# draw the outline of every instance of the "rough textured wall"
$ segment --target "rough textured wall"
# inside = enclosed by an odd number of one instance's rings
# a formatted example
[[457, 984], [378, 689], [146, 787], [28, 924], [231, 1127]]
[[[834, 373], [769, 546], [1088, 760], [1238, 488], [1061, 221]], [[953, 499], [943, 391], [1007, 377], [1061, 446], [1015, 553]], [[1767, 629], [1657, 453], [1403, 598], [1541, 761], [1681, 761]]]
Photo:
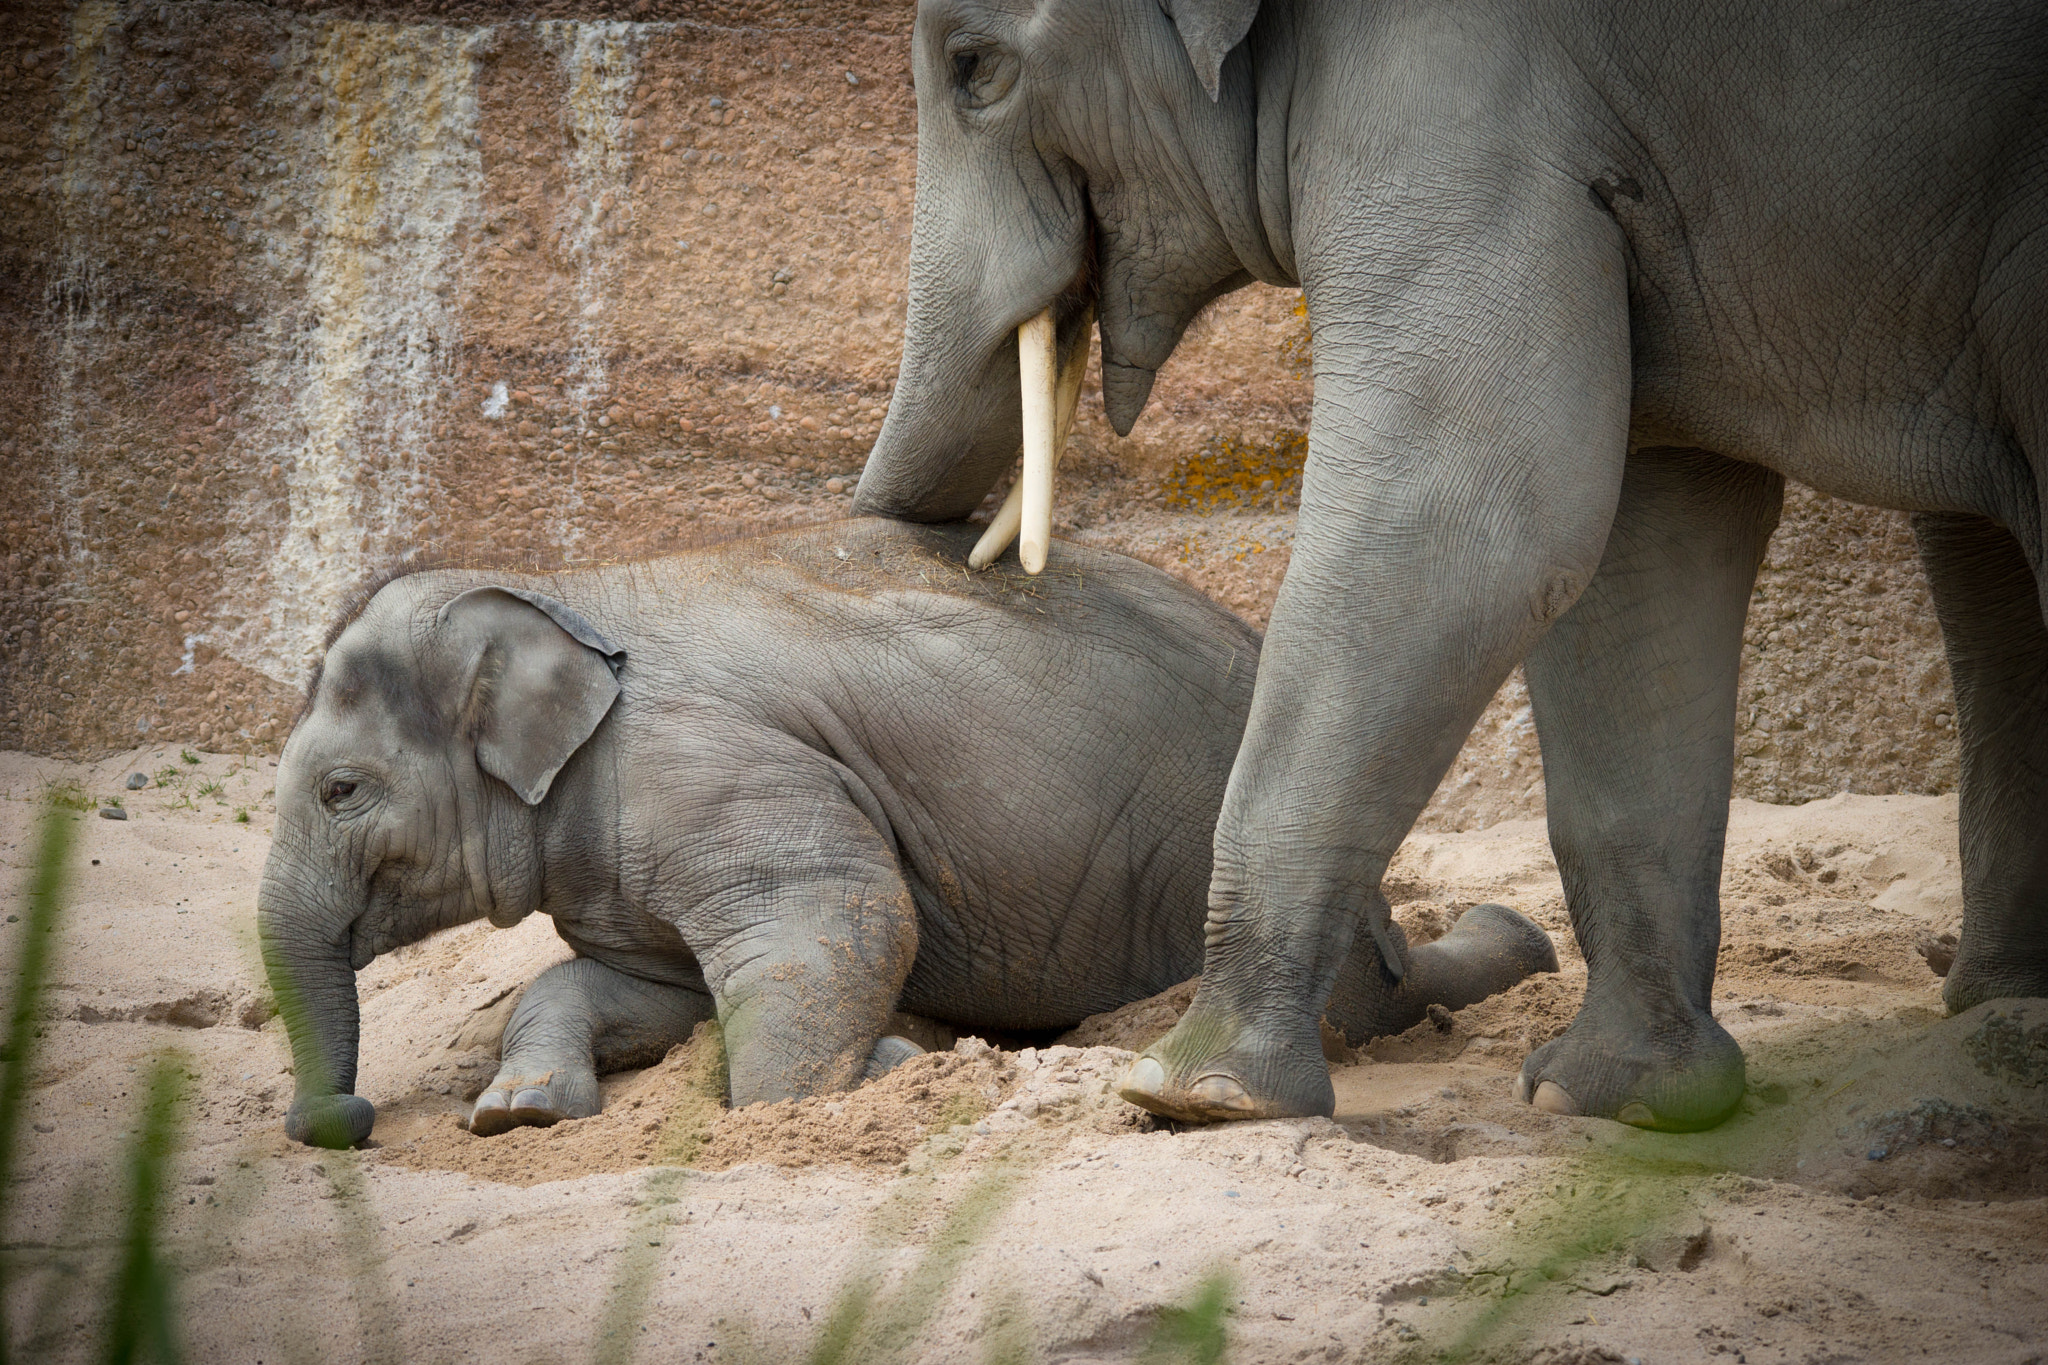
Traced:
[[[295, 5], [40, 0], [0, 11], [0, 451], [12, 475], [0, 512], [0, 746], [75, 753], [161, 739], [227, 748], [277, 745], [323, 628], [353, 582], [405, 556], [621, 558], [717, 529], [841, 514], [894, 380], [916, 151], [906, 5], [763, 3]], [[1746, 664], [1738, 792], [1779, 801], [1853, 790], [1943, 791], [1955, 780], [1945, 673], [1902, 519], [1794, 494], [1760, 594]], [[1190, 331], [1132, 439], [1114, 438], [1091, 391], [1062, 477], [1062, 533], [1143, 553], [1262, 623], [1287, 559], [1310, 394], [1297, 295], [1258, 288], [1221, 301]], [[1540, 808], [1540, 768], [1518, 683], [1508, 684], [1440, 794], [1431, 823], [1471, 825]]]

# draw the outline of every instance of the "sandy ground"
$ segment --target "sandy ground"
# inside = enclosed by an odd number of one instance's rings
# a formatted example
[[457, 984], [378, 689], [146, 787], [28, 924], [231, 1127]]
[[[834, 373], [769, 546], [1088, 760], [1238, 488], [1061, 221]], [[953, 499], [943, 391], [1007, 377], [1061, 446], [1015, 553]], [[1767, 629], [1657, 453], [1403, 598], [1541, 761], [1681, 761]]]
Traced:
[[[1584, 985], [1540, 823], [1413, 837], [1388, 887], [1411, 934], [1428, 935], [1488, 898], [1523, 908], [1555, 934], [1566, 969], [1336, 1065], [1337, 1119], [1171, 1131], [1107, 1093], [1131, 1046], [1168, 1025], [1185, 991], [1085, 1024], [1073, 1045], [1004, 1052], [969, 1038], [848, 1096], [728, 1113], [719, 1106], [717, 1048], [702, 1037], [650, 1070], [609, 1079], [605, 1115], [552, 1129], [474, 1140], [454, 1123], [493, 1068], [494, 1039], [518, 987], [564, 951], [543, 918], [502, 933], [475, 925], [381, 959], [361, 975], [365, 1025], [360, 1088], [381, 1110], [373, 1146], [347, 1155], [290, 1147], [279, 1130], [292, 1079], [252, 951], [254, 899], [269, 828], [270, 761], [145, 749], [86, 766], [0, 753], [0, 855], [16, 915], [36, 800], [52, 782], [125, 802], [125, 822], [78, 814], [78, 870], [28, 1104], [27, 1148], [4, 1207], [8, 1318], [27, 1359], [95, 1355], [123, 1200], [118, 1172], [149, 1059], [175, 1052], [192, 1081], [166, 1224], [191, 1360], [358, 1360], [1116, 1360], [1137, 1358], [1215, 1271], [1227, 1273], [1230, 1360], [1424, 1360], [1464, 1351], [1508, 1361], [2040, 1361], [2048, 1335], [2048, 1002], [1997, 1002], [1950, 1020], [1912, 939], [1959, 917], [1954, 798], [1841, 796], [1796, 808], [1737, 803], [1730, 840], [1718, 1013], [1749, 1050], [1752, 1088], [1740, 1115], [1713, 1134], [1673, 1137], [1542, 1115], [1512, 1103], [1511, 1078], [1527, 1048], [1563, 1029]], [[0, 923], [10, 980], [22, 928]]]

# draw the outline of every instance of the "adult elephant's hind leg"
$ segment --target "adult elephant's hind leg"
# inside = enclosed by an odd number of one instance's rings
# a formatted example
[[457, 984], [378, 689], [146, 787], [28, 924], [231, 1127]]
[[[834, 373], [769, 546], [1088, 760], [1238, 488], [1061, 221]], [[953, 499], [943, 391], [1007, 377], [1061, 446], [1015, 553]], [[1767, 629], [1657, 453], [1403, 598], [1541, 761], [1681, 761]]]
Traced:
[[2048, 996], [2048, 634], [2040, 585], [2017, 541], [2003, 528], [1983, 518], [1952, 514], [1921, 514], [1912, 521], [1933, 594], [1954, 687], [1961, 750], [1960, 833], [1965, 917], [1955, 960], [1946, 977], [1944, 1001], [1956, 1013], [2000, 996]]
[[688, 1040], [696, 1024], [714, 1016], [708, 993], [632, 977], [594, 959], [579, 958], [549, 968], [529, 986], [508, 1022], [502, 1043], [500, 1072], [475, 1104], [469, 1131], [485, 1137], [519, 1126], [549, 1126], [563, 1119], [587, 1117], [600, 1111], [598, 1075], [653, 1063], [677, 1043]]
[[1720, 1123], [1740, 1101], [1746, 1079], [1742, 1051], [1711, 1015], [1711, 997], [1719, 939], [1719, 887], [1732, 775], [1734, 714], [1742, 629], [1754, 578], [1780, 509], [1783, 480], [1767, 471], [1699, 451], [1651, 450], [1630, 456], [1613, 530], [1595, 581], [1531, 654], [1526, 667], [1545, 768], [1550, 832], [1572, 922], [1588, 966], [1587, 996], [1570, 1029], [1526, 1059], [1517, 1092], [1540, 1107], [1668, 1130], [1693, 1130]]

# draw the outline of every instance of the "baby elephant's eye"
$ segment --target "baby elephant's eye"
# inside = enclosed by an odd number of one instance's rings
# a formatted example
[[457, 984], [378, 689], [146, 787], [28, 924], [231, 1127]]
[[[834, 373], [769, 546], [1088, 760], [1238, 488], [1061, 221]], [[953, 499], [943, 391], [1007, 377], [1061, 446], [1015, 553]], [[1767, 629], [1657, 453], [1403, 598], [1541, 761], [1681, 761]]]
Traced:
[[349, 780], [335, 779], [329, 781], [324, 788], [322, 800], [325, 804], [332, 805], [344, 800], [356, 790], [357, 783]]

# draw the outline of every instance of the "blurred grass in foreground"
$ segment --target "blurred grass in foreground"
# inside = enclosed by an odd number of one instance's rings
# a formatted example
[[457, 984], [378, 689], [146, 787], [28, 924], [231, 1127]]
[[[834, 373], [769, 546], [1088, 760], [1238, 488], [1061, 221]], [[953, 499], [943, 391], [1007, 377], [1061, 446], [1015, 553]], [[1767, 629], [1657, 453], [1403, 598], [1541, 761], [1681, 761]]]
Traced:
[[[36, 1020], [41, 1016], [70, 867], [76, 815], [60, 793], [46, 796], [28, 879], [26, 902], [12, 978], [13, 989], [0, 1076], [0, 1235], [4, 1230], [11, 1204], [27, 1093], [41, 1031]], [[6, 1281], [11, 1268], [8, 1257], [0, 1255], [0, 1365], [13, 1358], [14, 1332], [7, 1316]]]
[[1200, 1280], [1187, 1306], [1162, 1310], [1142, 1358], [1146, 1365], [1222, 1365], [1227, 1359], [1228, 1340], [1226, 1319], [1234, 1284], [1227, 1270], [1219, 1267]]
[[[1525, 1338], [1548, 1322], [1575, 1293], [1596, 1305], [1631, 1282], [1651, 1246], [1664, 1245], [1685, 1270], [1705, 1254], [1712, 1233], [1698, 1211], [1700, 1187], [1728, 1169], [1689, 1158], [1669, 1159], [1633, 1151], [1607, 1149], [1566, 1160], [1520, 1202], [1520, 1227], [1501, 1240], [1485, 1259], [1460, 1275], [1447, 1271], [1446, 1313], [1425, 1344], [1411, 1325], [1397, 1324], [1397, 1340], [1410, 1344], [1395, 1359], [1449, 1365], [1526, 1358], [1533, 1344]], [[1601, 1326], [1588, 1310], [1585, 1320]]]
[[[174, 1306], [174, 1272], [161, 1253], [161, 1219], [168, 1165], [177, 1143], [185, 1061], [172, 1053], [152, 1061], [143, 1088], [140, 1123], [122, 1161], [125, 1197], [118, 1264], [96, 1293], [97, 1302], [84, 1320], [103, 1323], [102, 1358], [113, 1365], [149, 1359], [173, 1365], [182, 1359]], [[35, 1065], [52, 968], [71, 872], [79, 805], [67, 790], [47, 794], [39, 823], [12, 979], [13, 985], [0, 1077], [0, 1230], [12, 1209], [28, 1093]], [[57, 1341], [56, 1320], [75, 1316], [74, 1297], [87, 1289], [78, 1263], [51, 1258], [52, 1279], [22, 1335], [8, 1316], [7, 1280], [13, 1278], [16, 1256], [0, 1256], [0, 1362], [44, 1356]], [[83, 1223], [95, 1204], [88, 1190], [68, 1197], [56, 1251], [89, 1248], [94, 1238]]]
[[126, 1160], [127, 1208], [119, 1269], [108, 1291], [106, 1360], [112, 1365], [127, 1365], [147, 1357], [172, 1365], [182, 1357], [175, 1329], [173, 1272], [160, 1253], [160, 1223], [169, 1161], [176, 1145], [179, 1109], [183, 1096], [183, 1062], [168, 1053], [152, 1061], [145, 1084], [142, 1122]]

